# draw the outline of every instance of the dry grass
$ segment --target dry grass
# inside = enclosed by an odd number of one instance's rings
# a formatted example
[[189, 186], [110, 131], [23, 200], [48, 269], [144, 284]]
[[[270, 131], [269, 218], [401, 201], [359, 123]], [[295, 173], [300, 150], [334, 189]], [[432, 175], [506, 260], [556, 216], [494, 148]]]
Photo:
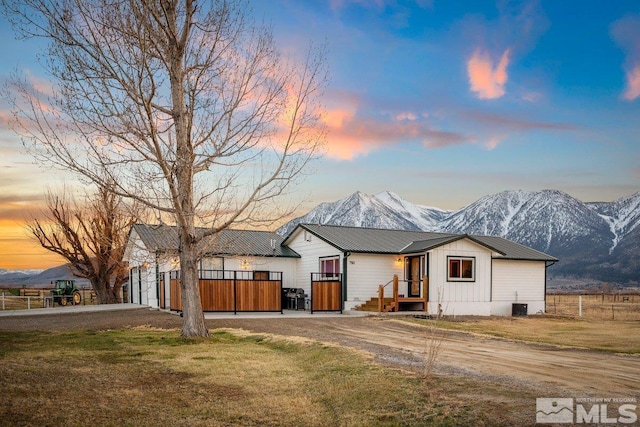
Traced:
[[535, 419], [530, 410], [534, 395], [525, 391], [459, 377], [433, 378], [425, 381], [410, 375], [378, 366], [359, 353], [342, 348], [311, 342], [295, 342], [269, 337], [223, 330], [213, 332], [211, 339], [185, 341], [174, 331], [139, 328], [100, 332], [85, 331], [69, 333], [0, 332], [0, 420], [1, 425], [126, 425], [184, 425], [193, 426], [264, 425], [353, 426], [386, 425], [521, 425]]
[[[24, 290], [15, 288], [13, 289], [0, 289], [0, 310], [20, 310], [40, 308], [44, 308], [44, 296], [50, 296], [50, 289], [28, 289], [26, 294], [31, 295], [31, 292], [38, 291], [39, 295], [37, 296], [24, 296]], [[97, 304], [97, 300], [94, 296], [92, 299], [92, 292], [88, 289], [79, 289], [82, 297], [82, 305], [93, 305]], [[54, 305], [58, 308], [58, 303]]]
[[569, 317], [579, 317], [579, 299], [582, 298], [582, 318], [593, 320], [619, 320], [640, 321], [640, 295], [634, 294], [619, 294], [594, 294], [588, 295], [566, 294], [553, 294], [547, 295], [547, 303], [546, 312], [551, 315]]
[[[640, 354], [640, 335], [638, 329], [640, 325], [639, 321], [606, 321], [572, 318], [562, 318], [550, 316], [532, 316], [524, 317], [459, 318], [455, 320], [438, 320], [438, 327], [446, 329], [468, 332], [499, 337], [507, 339], [538, 343], [630, 354]], [[425, 321], [414, 320], [421, 323]]]

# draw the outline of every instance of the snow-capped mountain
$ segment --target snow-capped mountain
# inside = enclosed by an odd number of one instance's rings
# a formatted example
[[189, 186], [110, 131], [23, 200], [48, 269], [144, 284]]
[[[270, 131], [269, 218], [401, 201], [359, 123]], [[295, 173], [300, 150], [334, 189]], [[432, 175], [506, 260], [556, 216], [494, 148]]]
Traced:
[[610, 282], [637, 282], [640, 275], [640, 193], [611, 202], [585, 203], [557, 190], [537, 191], [506, 191], [484, 197], [473, 203], [456, 211], [450, 211], [412, 204], [395, 193], [385, 191], [374, 196], [357, 192], [346, 198], [330, 203], [323, 203], [305, 215], [289, 222], [277, 231], [285, 236], [299, 223], [313, 223], [395, 229], [418, 230], [501, 236], [558, 257], [561, 261], [554, 269], [554, 274], [587, 277]]
[[[358, 192], [335, 202], [322, 203], [307, 214], [289, 222], [278, 230], [279, 234], [286, 235], [300, 223], [310, 223], [340, 225], [375, 228], [414, 230], [422, 230], [425, 226], [405, 210], [395, 210], [404, 201], [398, 196], [388, 192], [387, 200], [397, 200], [389, 205], [384, 199]], [[422, 212], [419, 207], [412, 204], [410, 208], [417, 213]]]

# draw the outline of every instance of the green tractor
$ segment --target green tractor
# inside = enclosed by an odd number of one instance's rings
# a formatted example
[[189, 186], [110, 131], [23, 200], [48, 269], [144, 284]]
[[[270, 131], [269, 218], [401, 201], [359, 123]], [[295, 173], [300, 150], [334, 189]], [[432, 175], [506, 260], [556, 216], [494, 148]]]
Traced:
[[51, 291], [53, 302], [57, 302], [59, 305], [66, 306], [67, 304], [78, 305], [81, 303], [82, 299], [80, 292], [77, 288], [74, 280], [55, 280], [55, 287]]

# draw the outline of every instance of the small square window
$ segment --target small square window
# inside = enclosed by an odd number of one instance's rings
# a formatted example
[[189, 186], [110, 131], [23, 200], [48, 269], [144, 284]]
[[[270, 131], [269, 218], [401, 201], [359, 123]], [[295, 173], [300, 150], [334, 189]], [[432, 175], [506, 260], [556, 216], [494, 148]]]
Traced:
[[475, 258], [471, 257], [447, 257], [448, 263], [448, 281], [467, 281], [471, 282], [475, 281]]

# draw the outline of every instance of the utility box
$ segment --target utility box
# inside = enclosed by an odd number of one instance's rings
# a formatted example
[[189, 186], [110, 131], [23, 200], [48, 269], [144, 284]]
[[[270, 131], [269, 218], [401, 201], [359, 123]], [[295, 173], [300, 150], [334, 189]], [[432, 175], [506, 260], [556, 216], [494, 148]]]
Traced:
[[513, 303], [512, 306], [512, 316], [516, 317], [517, 316], [527, 316], [528, 306], [528, 304], [517, 303]]

